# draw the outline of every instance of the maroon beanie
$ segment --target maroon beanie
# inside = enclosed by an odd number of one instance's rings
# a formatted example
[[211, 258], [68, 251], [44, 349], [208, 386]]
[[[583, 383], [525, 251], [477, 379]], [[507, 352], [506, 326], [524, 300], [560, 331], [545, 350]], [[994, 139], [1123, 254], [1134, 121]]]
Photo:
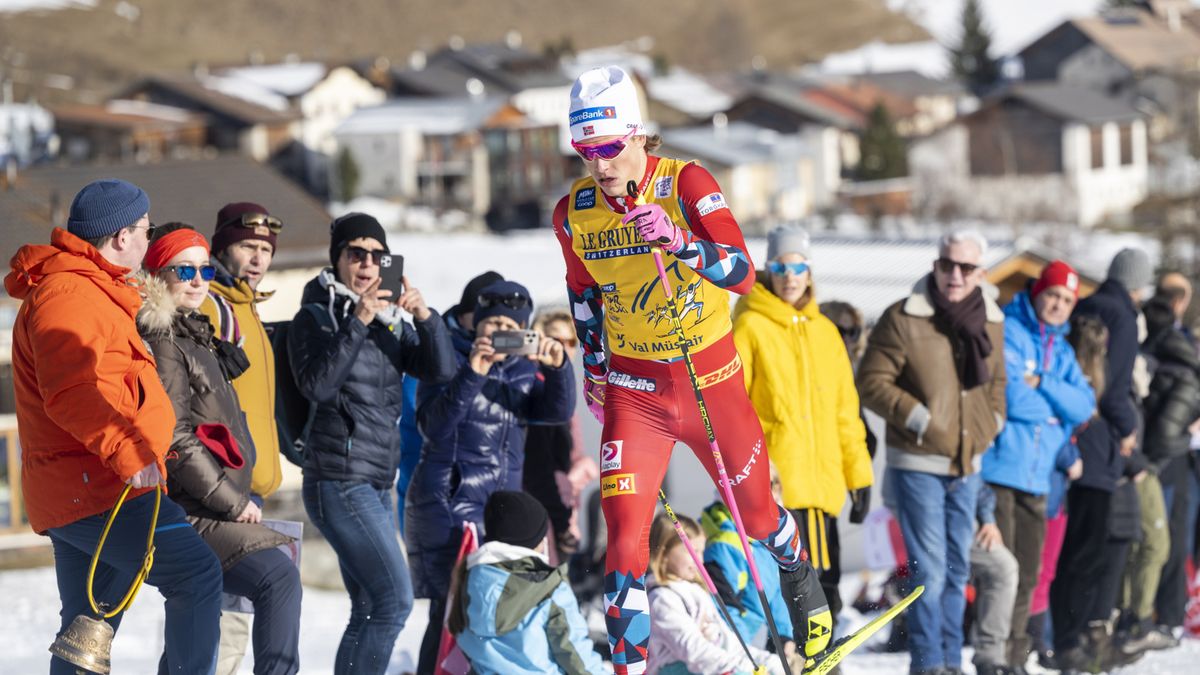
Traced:
[[245, 240], [259, 240], [268, 242], [274, 251], [276, 247], [276, 233], [269, 231], [264, 235], [257, 232], [257, 228], [246, 227], [241, 224], [243, 214], [255, 214], [270, 215], [267, 209], [258, 204], [247, 202], [229, 203], [221, 208], [217, 215], [216, 225], [212, 239], [212, 251], [218, 254], [226, 250], [230, 245]]

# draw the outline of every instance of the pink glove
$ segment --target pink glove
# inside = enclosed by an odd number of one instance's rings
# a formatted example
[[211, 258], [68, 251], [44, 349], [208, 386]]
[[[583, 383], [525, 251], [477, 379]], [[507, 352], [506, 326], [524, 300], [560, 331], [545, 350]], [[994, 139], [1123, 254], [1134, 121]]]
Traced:
[[603, 425], [604, 421], [604, 407], [606, 387], [606, 381], [594, 379], [591, 374], [585, 375], [584, 390], [584, 394], [587, 406], [597, 420]]
[[636, 207], [622, 218], [622, 223], [627, 224], [633, 222], [643, 240], [651, 244], [659, 244], [672, 253], [678, 253], [683, 247], [684, 243], [682, 231], [670, 219], [662, 207], [655, 203], [651, 203]]

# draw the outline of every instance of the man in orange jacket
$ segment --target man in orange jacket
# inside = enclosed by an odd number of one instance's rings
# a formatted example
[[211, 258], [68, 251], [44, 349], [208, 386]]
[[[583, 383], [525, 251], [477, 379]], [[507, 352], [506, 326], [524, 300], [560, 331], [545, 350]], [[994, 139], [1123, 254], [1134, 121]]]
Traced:
[[[176, 421], [170, 402], [157, 375], [154, 358], [136, 330], [135, 318], [142, 299], [127, 277], [140, 266], [150, 237], [149, 199], [141, 188], [120, 180], [99, 180], [85, 186], [74, 199], [66, 229], [54, 228], [50, 245], [25, 245], [14, 256], [4, 285], [11, 296], [22, 301], [13, 330], [12, 362], [22, 463], [22, 485], [30, 526], [53, 541], [63, 629], [78, 615], [92, 614], [87, 597], [88, 569], [108, 513], [126, 484], [133, 488], [107, 538], [92, 584], [98, 604], [118, 602], [141, 566], [154, 505], [153, 487], [165, 481], [164, 460]], [[212, 673], [215, 664], [222, 583], [220, 563], [174, 502], [163, 499], [154, 538], [155, 559], [147, 581], [166, 597], [165, 664], [171, 673]], [[53, 656], [50, 674], [74, 674], [77, 667]], [[122, 616], [107, 620], [116, 630]]]

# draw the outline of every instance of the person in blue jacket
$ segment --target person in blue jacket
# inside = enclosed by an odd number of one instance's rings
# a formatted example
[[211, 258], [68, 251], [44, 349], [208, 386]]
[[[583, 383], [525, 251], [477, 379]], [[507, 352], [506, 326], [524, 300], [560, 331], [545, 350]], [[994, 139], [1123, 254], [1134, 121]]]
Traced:
[[[1089, 419], [1096, 405], [1095, 394], [1084, 376], [1066, 336], [1069, 331], [1069, 320], [1078, 298], [1079, 278], [1073, 267], [1062, 261], [1051, 262], [1027, 291], [1019, 292], [1005, 309], [1005, 344], [1007, 416], [1005, 426], [982, 460], [982, 476], [996, 494], [996, 522], [1002, 537], [1018, 560], [1020, 571], [1007, 651], [1009, 668], [1023, 667], [1030, 651], [1030, 639], [1026, 632], [1031, 597], [1038, 578], [1046, 527], [1046, 497], [1061, 449], [1068, 444], [1074, 428]], [[1077, 477], [1082, 468], [1081, 463], [1074, 463], [1071, 470]]]
[[462, 332], [450, 331], [458, 363], [457, 374], [445, 385], [421, 381], [417, 396], [417, 423], [424, 440], [422, 454], [407, 491], [405, 535], [416, 597], [430, 598], [430, 623], [421, 646], [418, 673], [432, 673], [435, 665], [451, 573], [466, 520], [481, 525], [484, 507], [490, 495], [497, 490], [519, 490], [522, 482], [526, 425], [531, 421], [565, 423], [575, 409], [575, 380], [562, 343], [552, 340], [541, 341], [536, 354], [521, 357], [495, 351], [491, 338], [496, 331], [527, 328], [533, 306], [527, 288], [512, 281], [498, 281], [480, 291], [474, 315], [475, 340], [468, 340]]
[[[756, 590], [750, 579], [750, 571], [730, 512], [723, 501], [717, 500], [702, 512], [701, 523], [707, 542], [703, 556], [704, 564], [729, 610], [734, 628], [747, 643], [754, 642], [766, 625], [766, 618]], [[771, 613], [781, 636], [792, 636], [792, 623], [780, 589], [778, 566], [767, 564], [774, 559], [769, 550], [758, 541], [751, 540], [751, 548], [760, 572]], [[784, 649], [789, 657], [795, 653], [794, 641], [785, 640]], [[779, 480], [772, 470], [773, 482]]]
[[594, 652], [587, 626], [567, 579], [565, 567], [552, 567], [547, 559], [549, 517], [545, 508], [533, 497], [525, 492], [497, 491], [488, 499], [483, 516], [488, 541], [456, 568], [456, 595], [451, 602], [448, 626], [476, 675], [505, 675], [512, 673], [587, 675], [604, 672], [601, 658]]

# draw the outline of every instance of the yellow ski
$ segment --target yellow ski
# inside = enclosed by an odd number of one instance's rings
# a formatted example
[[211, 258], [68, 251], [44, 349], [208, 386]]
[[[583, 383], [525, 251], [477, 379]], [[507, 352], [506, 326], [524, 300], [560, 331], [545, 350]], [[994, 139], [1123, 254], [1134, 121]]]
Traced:
[[807, 661], [803, 673], [808, 674], [821, 674], [828, 673], [871, 636], [894, 619], [924, 592], [924, 586], [918, 586], [914, 591], [854, 633], [839, 640], [824, 653]]

